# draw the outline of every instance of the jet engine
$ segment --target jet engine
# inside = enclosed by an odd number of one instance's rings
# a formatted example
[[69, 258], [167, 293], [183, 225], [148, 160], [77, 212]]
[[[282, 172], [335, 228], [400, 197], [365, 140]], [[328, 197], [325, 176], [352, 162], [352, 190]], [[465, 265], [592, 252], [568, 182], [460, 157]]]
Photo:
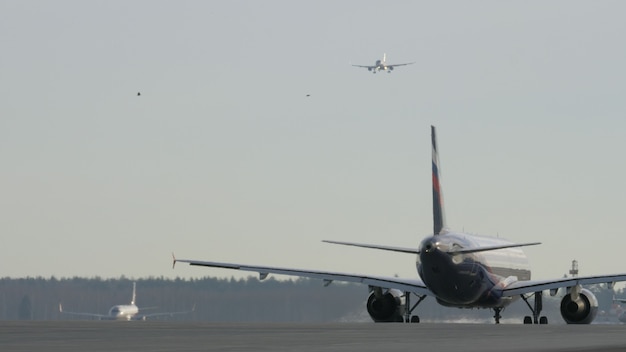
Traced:
[[367, 301], [367, 310], [372, 319], [376, 322], [403, 322], [404, 297], [402, 291], [391, 289], [383, 293], [379, 291], [375, 290], [371, 293]]
[[597, 313], [598, 307], [598, 301], [594, 294], [590, 291], [584, 288], [580, 290], [577, 300], [572, 300], [571, 294], [566, 294], [561, 301], [560, 310], [562, 316], [566, 323], [571, 324], [590, 324], [594, 319]]

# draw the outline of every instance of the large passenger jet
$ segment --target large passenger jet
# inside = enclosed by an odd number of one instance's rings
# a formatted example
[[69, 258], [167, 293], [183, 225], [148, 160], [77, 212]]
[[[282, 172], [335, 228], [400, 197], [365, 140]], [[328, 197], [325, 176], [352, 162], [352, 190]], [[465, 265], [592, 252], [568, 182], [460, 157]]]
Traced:
[[[375, 322], [419, 322], [419, 317], [413, 313], [419, 304], [427, 297], [432, 297], [443, 306], [465, 308], [483, 308], [493, 310], [496, 325], [500, 322], [501, 311], [511, 303], [520, 298], [528, 305], [531, 315], [524, 317], [523, 324], [548, 324], [547, 317], [541, 315], [543, 293], [547, 290], [552, 297], [561, 289], [564, 293], [560, 306], [560, 313], [567, 324], [590, 324], [597, 314], [598, 302], [592, 292], [582, 287], [584, 285], [606, 283], [610, 290], [617, 281], [626, 281], [626, 274], [562, 278], [547, 280], [532, 280], [527, 258], [520, 247], [535, 245], [540, 243], [512, 243], [499, 238], [479, 236], [450, 230], [445, 221], [435, 127], [431, 125], [432, 155], [433, 233], [423, 239], [417, 248], [411, 248], [333, 241], [323, 242], [417, 255], [416, 265], [419, 278], [399, 278], [373, 275], [298, 269], [183, 259], [174, 258], [174, 262], [184, 262], [192, 265], [258, 272], [262, 280], [270, 274], [278, 274], [323, 279], [326, 286], [334, 281], [353, 282], [368, 285], [370, 291], [366, 306], [368, 313]], [[411, 303], [412, 294], [417, 302]]]
[[382, 60], [376, 60], [375, 64], [371, 66], [365, 65], [353, 65], [351, 66], [366, 68], [371, 72], [375, 74], [376, 73], [380, 71], [387, 71], [389, 74], [395, 67], [399, 66], [403, 66], [407, 65], [414, 64], [414, 62], [409, 63], [395, 64], [387, 64], [386, 61], [386, 54], [383, 54], [383, 56]]
[[150, 317], [165, 316], [172, 316], [178, 314], [188, 313], [194, 310], [195, 307], [189, 311], [173, 312], [166, 312], [146, 314], [139, 314], [140, 308], [135, 304], [136, 298], [136, 283], [133, 282], [132, 298], [130, 304], [116, 305], [110, 308], [108, 314], [87, 313], [81, 312], [74, 312], [64, 311], [62, 305], [59, 303], [59, 311], [65, 314], [81, 316], [86, 316], [101, 320], [145, 320]]

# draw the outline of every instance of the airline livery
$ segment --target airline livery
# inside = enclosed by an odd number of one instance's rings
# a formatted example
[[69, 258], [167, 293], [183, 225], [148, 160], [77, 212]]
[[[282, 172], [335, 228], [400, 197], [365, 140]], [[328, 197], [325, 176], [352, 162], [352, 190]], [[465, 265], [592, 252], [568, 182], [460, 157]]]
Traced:
[[403, 66], [407, 65], [414, 64], [414, 62], [409, 63], [395, 64], [387, 64], [386, 61], [386, 54], [383, 54], [383, 56], [382, 60], [376, 60], [375, 64], [371, 66], [365, 65], [353, 65], [351, 66], [366, 68], [371, 72], [375, 74], [376, 73], [380, 71], [387, 71], [389, 74], [395, 67], [399, 66]]
[[150, 317], [165, 316], [172, 316], [178, 314], [184, 314], [193, 311], [195, 307], [190, 311], [172, 312], [166, 312], [146, 314], [139, 314], [140, 308], [135, 304], [136, 298], [136, 283], [133, 282], [132, 298], [130, 304], [116, 305], [110, 308], [108, 314], [87, 313], [81, 312], [72, 312], [64, 311], [62, 305], [59, 303], [59, 311], [65, 314], [90, 317], [102, 320], [145, 320]]
[[[582, 287], [584, 285], [606, 283], [610, 290], [615, 282], [626, 281], [626, 274], [622, 274], [536, 280], [532, 280], [528, 260], [520, 247], [540, 244], [536, 242], [517, 244], [499, 238], [480, 236], [453, 231], [447, 227], [445, 219], [435, 127], [431, 125], [432, 152], [433, 234], [423, 239], [417, 248], [409, 248], [335, 241], [323, 241], [330, 243], [413, 254], [417, 256], [416, 266], [419, 278], [403, 278], [263, 266], [181, 259], [174, 258], [174, 262], [184, 262], [192, 265], [258, 272], [262, 280], [270, 274], [278, 274], [323, 279], [326, 286], [334, 281], [362, 283], [369, 286], [370, 292], [366, 307], [371, 318], [377, 322], [419, 322], [419, 317], [412, 313], [427, 296], [433, 297], [442, 306], [465, 308], [484, 308], [493, 310], [496, 324], [500, 322], [501, 311], [511, 303], [520, 298], [528, 305], [531, 315], [524, 317], [524, 324], [548, 324], [547, 317], [541, 315], [543, 294], [545, 290], [554, 297], [561, 288], [565, 292], [560, 305], [560, 313], [567, 324], [590, 324], [597, 314], [598, 302], [592, 292]], [[411, 300], [412, 294], [417, 301], [412, 305]]]

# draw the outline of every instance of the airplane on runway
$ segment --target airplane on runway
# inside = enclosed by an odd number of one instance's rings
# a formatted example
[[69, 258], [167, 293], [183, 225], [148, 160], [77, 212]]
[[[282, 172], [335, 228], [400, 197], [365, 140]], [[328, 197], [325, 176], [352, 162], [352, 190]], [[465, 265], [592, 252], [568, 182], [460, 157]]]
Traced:
[[[496, 324], [500, 323], [501, 311], [510, 304], [520, 298], [526, 303], [532, 315], [524, 317], [524, 324], [548, 324], [547, 317], [541, 315], [544, 290], [554, 297], [562, 288], [565, 293], [560, 304], [560, 313], [567, 324], [590, 324], [597, 314], [598, 302], [592, 292], [581, 285], [606, 283], [610, 290], [617, 281], [626, 281], [626, 274], [575, 277], [546, 280], [531, 280], [531, 273], [527, 258], [520, 247], [540, 244], [536, 242], [518, 244], [494, 237], [487, 237], [453, 231], [446, 224], [440, 176], [440, 166], [435, 127], [431, 125], [432, 159], [432, 183], [434, 232], [423, 239], [417, 248], [412, 248], [334, 241], [323, 241], [329, 243], [412, 254], [417, 256], [416, 265], [419, 278], [404, 278], [314, 270], [310, 270], [173, 258], [175, 262], [184, 262], [194, 266], [201, 266], [259, 272], [261, 281], [271, 274], [287, 275], [323, 279], [325, 286], [335, 281], [362, 283], [369, 286], [369, 294], [366, 305], [368, 313], [375, 322], [419, 322], [419, 317], [411, 314], [427, 296], [434, 297], [439, 304], [449, 307], [493, 309]], [[411, 306], [412, 294], [417, 298], [417, 302]]]
[[195, 310], [195, 305], [190, 311], [172, 312], [166, 312], [146, 314], [139, 314], [140, 308], [135, 304], [136, 298], [136, 283], [133, 282], [132, 298], [130, 304], [116, 305], [110, 308], [108, 314], [87, 313], [81, 312], [74, 312], [64, 311], [61, 303], [59, 303], [59, 311], [64, 314], [82, 316], [86, 316], [102, 320], [124, 320], [128, 321], [133, 320], [145, 320], [150, 317], [163, 316], [172, 316], [178, 314], [184, 314]]
[[382, 60], [376, 60], [375, 64], [371, 66], [365, 65], [353, 65], [351, 66], [366, 68], [371, 72], [375, 74], [376, 73], [380, 71], [387, 71], [389, 74], [395, 67], [400, 66], [404, 66], [412, 64], [414, 64], [414, 62], [409, 63], [395, 64], [387, 64], [386, 61], [386, 54], [383, 54], [383, 56]]

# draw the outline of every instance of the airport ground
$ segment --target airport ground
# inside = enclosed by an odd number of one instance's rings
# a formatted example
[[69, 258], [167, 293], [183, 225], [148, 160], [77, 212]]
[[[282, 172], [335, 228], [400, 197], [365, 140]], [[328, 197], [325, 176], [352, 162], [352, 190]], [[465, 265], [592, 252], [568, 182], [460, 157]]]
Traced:
[[43, 321], [37, 322], [5, 321], [0, 323], [0, 351], [225, 351], [360, 351], [403, 351], [425, 350], [442, 352], [453, 351], [626, 351], [626, 326], [618, 324], [608, 325], [536, 325], [504, 324], [393, 324], [355, 323], [314, 324], [291, 324], [273, 323], [237, 324], [137, 321], [129, 322], [107, 321]]

